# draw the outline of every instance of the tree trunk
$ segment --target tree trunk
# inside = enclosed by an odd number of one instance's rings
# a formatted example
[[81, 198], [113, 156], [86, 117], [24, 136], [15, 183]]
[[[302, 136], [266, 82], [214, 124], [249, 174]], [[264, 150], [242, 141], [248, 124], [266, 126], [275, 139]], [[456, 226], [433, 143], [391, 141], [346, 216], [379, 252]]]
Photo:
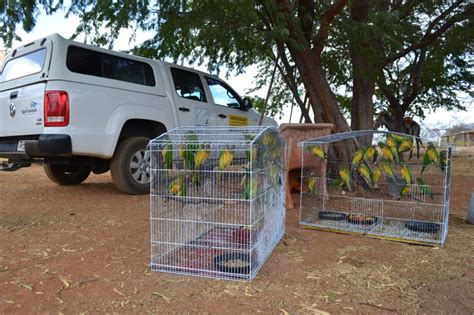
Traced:
[[[350, 52], [353, 76], [353, 93], [351, 111], [351, 130], [369, 130], [373, 129], [374, 106], [372, 98], [375, 91], [375, 83], [373, 67], [373, 63], [364, 55], [363, 50], [371, 45], [370, 42], [360, 43], [356, 39], [350, 41]], [[351, 16], [354, 21], [366, 22], [368, 18], [369, 8], [369, 0], [353, 0], [351, 7]], [[371, 136], [359, 138], [359, 142], [361, 146], [366, 146], [371, 144], [372, 140]]]

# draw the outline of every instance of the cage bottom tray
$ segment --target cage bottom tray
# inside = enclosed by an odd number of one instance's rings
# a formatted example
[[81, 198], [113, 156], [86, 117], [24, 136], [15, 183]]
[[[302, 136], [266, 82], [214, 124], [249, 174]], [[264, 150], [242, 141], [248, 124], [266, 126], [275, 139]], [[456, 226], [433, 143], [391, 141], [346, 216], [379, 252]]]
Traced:
[[227, 255], [248, 253], [249, 249], [249, 244], [241, 243], [235, 241], [235, 236], [239, 228], [227, 228], [219, 227], [211, 230], [185, 245], [176, 248], [163, 256], [158, 258], [151, 264], [152, 270], [173, 273], [198, 276], [231, 279], [250, 279], [250, 268], [245, 268], [241, 269], [242, 273], [237, 270], [230, 270], [224, 271], [220, 266], [216, 264], [216, 259]]
[[[406, 220], [385, 219], [384, 221], [380, 220], [375, 224], [370, 225], [356, 224], [350, 223], [346, 221], [321, 220], [317, 215], [310, 218], [306, 216], [305, 220], [300, 221], [300, 226], [306, 228], [349, 234], [353, 234], [366, 235], [372, 237], [381, 238], [399, 241], [433, 246], [436, 245], [440, 245], [442, 242], [441, 228], [434, 232], [423, 232], [415, 231], [406, 227]], [[438, 224], [441, 227], [441, 224]]]

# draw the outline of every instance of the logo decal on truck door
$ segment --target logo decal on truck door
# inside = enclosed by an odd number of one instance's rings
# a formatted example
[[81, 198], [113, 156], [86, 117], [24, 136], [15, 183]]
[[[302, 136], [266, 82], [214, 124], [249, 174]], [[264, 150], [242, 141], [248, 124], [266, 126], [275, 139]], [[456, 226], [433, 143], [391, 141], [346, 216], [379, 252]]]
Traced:
[[244, 116], [232, 115], [228, 115], [229, 119], [229, 126], [248, 126], [248, 117]]
[[16, 107], [14, 103], [11, 103], [9, 107], [10, 113], [10, 115], [12, 118], [15, 117], [16, 113]]
[[210, 115], [210, 114], [209, 110], [205, 109], [197, 109], [196, 112], [196, 119], [195, 124], [198, 126], [205, 126], [209, 125]]

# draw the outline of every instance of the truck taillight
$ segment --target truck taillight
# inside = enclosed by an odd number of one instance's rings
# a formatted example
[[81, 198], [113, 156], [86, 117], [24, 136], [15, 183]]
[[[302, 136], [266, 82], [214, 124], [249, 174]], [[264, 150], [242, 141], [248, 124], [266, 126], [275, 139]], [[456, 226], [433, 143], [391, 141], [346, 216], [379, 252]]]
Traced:
[[46, 91], [44, 97], [44, 123], [45, 127], [61, 127], [69, 125], [69, 100], [67, 92], [63, 91]]

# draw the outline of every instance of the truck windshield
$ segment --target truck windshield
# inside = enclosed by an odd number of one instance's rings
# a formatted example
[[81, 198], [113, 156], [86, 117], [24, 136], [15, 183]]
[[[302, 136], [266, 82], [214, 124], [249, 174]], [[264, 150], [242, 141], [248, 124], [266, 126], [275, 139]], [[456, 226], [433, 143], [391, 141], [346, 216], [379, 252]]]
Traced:
[[27, 54], [21, 56], [17, 58], [9, 60], [5, 65], [2, 74], [1, 72], [0, 82], [4, 82], [40, 72], [43, 67], [44, 62], [46, 54], [46, 49], [43, 48], [34, 52]]

